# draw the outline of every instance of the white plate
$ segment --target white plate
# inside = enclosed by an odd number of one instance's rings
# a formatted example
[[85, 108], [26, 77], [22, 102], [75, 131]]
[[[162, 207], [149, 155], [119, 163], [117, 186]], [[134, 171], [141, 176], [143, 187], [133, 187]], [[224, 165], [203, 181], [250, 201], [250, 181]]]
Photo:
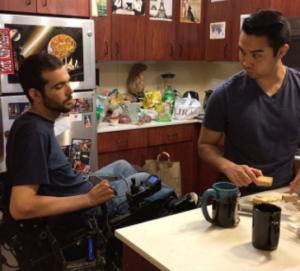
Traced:
[[[257, 196], [266, 197], [266, 196], [275, 197], [279, 197], [281, 200], [282, 196], [282, 193], [270, 191], [265, 191], [263, 192], [243, 197], [242, 196], [239, 200], [240, 208], [242, 210], [248, 211], [252, 211], [253, 207], [253, 198]], [[280, 203], [280, 200], [275, 202], [271, 202], [269, 203], [274, 204], [276, 205]]]

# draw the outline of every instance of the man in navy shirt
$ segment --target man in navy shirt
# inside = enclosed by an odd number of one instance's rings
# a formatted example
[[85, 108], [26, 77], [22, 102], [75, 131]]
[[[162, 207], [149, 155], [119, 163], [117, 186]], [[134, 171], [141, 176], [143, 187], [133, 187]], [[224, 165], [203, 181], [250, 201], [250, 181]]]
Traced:
[[[289, 48], [289, 44], [291, 33], [288, 21], [282, 14], [272, 11], [259, 11], [244, 20], [239, 39], [239, 57], [244, 70], [236, 74], [215, 89], [208, 102], [198, 144], [198, 151], [201, 158], [217, 169], [220, 173], [217, 181], [229, 181], [238, 185], [243, 195], [281, 187], [291, 183], [290, 193], [294, 192], [300, 183], [300, 172], [293, 181], [293, 167], [294, 157], [300, 138], [300, 73], [283, 65], [281, 61]], [[273, 185], [268, 188], [260, 186], [260, 181], [256, 178], [262, 175], [273, 177]], [[223, 134], [225, 134], [224, 149], [223, 156], [217, 146]]]
[[[136, 179], [137, 184], [148, 177], [148, 173], [137, 173], [131, 165], [123, 160], [116, 161], [93, 174], [100, 176], [118, 176], [120, 180], [113, 182], [114, 190], [111, 182], [104, 180], [95, 185], [87, 181], [77, 172], [73, 171], [70, 163], [68, 163], [54, 135], [54, 123], [61, 113], [68, 113], [74, 105], [72, 97], [73, 91], [70, 86], [69, 81], [70, 77], [66, 69], [58, 58], [47, 54], [36, 54], [27, 58], [20, 68], [19, 73], [20, 82], [25, 93], [31, 104], [29, 111], [18, 117], [14, 122], [10, 132], [7, 144], [7, 157], [6, 161], [11, 190], [10, 212], [14, 219], [24, 219], [53, 216], [80, 210], [90, 209], [107, 202], [108, 212], [120, 204], [122, 208], [118, 209], [121, 214], [128, 210], [125, 194], [131, 184], [132, 176]], [[173, 190], [164, 185], [161, 190], [152, 196], [153, 200], [163, 197]], [[115, 197], [114, 189], [120, 197]]]

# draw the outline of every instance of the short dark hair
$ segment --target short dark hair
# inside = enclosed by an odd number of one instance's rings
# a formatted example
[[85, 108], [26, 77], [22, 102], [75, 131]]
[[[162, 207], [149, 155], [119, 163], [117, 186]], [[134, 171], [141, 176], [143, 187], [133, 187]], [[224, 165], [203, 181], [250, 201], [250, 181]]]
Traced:
[[42, 76], [43, 72], [49, 71], [53, 71], [62, 67], [63, 65], [60, 59], [52, 55], [44, 53], [34, 54], [25, 59], [25, 60], [20, 67], [19, 72], [19, 80], [25, 94], [30, 102], [31, 104], [33, 101], [29, 94], [29, 89], [34, 88], [41, 92], [44, 97], [44, 87], [48, 82]]
[[274, 56], [276, 56], [280, 48], [285, 44], [289, 44], [291, 37], [291, 32], [290, 25], [287, 19], [279, 12], [268, 10], [261, 10], [254, 13], [249, 17], [245, 18], [242, 26], [242, 30], [248, 35], [254, 35], [258, 37], [266, 36], [268, 43], [273, 50]]

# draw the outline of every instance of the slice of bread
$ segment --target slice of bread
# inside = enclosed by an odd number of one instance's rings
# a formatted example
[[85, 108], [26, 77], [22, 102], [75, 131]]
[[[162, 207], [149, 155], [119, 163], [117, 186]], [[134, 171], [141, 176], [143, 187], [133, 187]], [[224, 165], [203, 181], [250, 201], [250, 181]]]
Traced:
[[252, 201], [254, 204], [261, 203], [273, 203], [281, 200], [281, 198], [278, 194], [278, 196], [269, 196], [265, 195], [267, 196], [255, 196]]
[[288, 202], [297, 203], [298, 199], [298, 195], [295, 193], [291, 194], [287, 193], [285, 193], [282, 195], [282, 199], [286, 202]]
[[273, 177], [261, 176], [260, 176], [257, 178], [260, 182], [262, 187], [263, 186], [268, 187], [272, 185], [273, 181]]

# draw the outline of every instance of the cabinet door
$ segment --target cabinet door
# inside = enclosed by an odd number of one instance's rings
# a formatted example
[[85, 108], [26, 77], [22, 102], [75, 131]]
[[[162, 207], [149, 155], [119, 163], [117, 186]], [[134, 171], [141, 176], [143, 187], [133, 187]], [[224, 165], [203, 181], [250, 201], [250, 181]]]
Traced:
[[148, 148], [137, 148], [139, 149], [135, 149], [120, 151], [110, 152], [106, 153], [102, 153], [98, 154], [98, 161], [99, 169], [109, 164], [118, 160], [123, 159], [134, 165], [142, 166], [145, 164], [145, 160], [148, 159]]
[[[231, 52], [230, 48], [231, 42], [231, 36], [230, 29], [231, 31], [232, 10], [231, 12], [232, 7], [231, 0], [222, 1], [218, 2], [211, 2], [211, 0], [207, 0], [207, 7], [206, 32], [205, 60], [210, 61], [227, 61], [231, 60]], [[225, 32], [225, 38], [219, 39], [210, 39], [210, 33], [211, 23], [222, 23], [224, 22], [226, 23]], [[214, 25], [212, 26], [215, 36], [221, 36], [220, 33], [224, 32], [220, 26], [221, 25]]]
[[0, 6], [0, 10], [5, 11], [19, 12], [30, 13], [36, 13], [37, 9], [36, 2], [38, 0], [0, 0], [1, 5]]
[[112, 14], [112, 59], [121, 60], [144, 60], [144, 56], [145, 40], [144, 41], [145, 33], [145, 16], [141, 15], [132, 15]]
[[[152, 7], [151, 1], [147, 0], [146, 3], [146, 30], [145, 41], [146, 39], [145, 46], [145, 60], [154, 60], [158, 61], [169, 60], [174, 60], [175, 54], [176, 54], [175, 49], [175, 9], [174, 0], [173, 0], [172, 11], [172, 22], [164, 21], [150, 20], [149, 12]], [[166, 8], [160, 5], [157, 11], [160, 9], [162, 10]], [[156, 2], [162, 4], [165, 2]]]
[[195, 19], [200, 21], [200, 23], [193, 23], [181, 22], [181, 20], [184, 20], [184, 16], [186, 16], [185, 9], [181, 11], [184, 7], [180, 5], [184, 4], [183, 0], [175, 0], [176, 10], [175, 14], [176, 26], [175, 60], [183, 60], [187, 61], [192, 60], [204, 60], [205, 46], [205, 37], [204, 33], [205, 29], [205, 23], [206, 7], [207, 1], [201, 1], [201, 9], [200, 14], [195, 14], [197, 12], [194, 12]]
[[232, 21], [232, 29], [231, 27], [232, 34], [232, 38], [230, 42], [231, 54], [231, 60], [234, 61], [239, 61], [238, 41], [240, 32], [240, 27], [241, 21], [240, 19], [241, 15], [250, 14], [262, 9], [270, 9], [270, 0], [255, 0], [257, 1], [249, 0], [244, 0], [242, 1], [232, 1], [232, 8], [233, 12]]
[[300, 0], [287, 1], [277, 0], [271, 0], [271, 8], [274, 10], [281, 12], [284, 16], [289, 17], [293, 17], [300, 16]]
[[110, 1], [107, 1], [107, 16], [105, 17], [93, 17], [95, 28], [95, 44], [96, 60], [111, 60], [112, 49], [111, 32], [111, 6]]
[[89, 0], [77, 0], [69, 1], [63, 0], [65, 1], [57, 0], [37, 0], [37, 12], [45, 14], [62, 15], [80, 17], [89, 17], [90, 4]]

